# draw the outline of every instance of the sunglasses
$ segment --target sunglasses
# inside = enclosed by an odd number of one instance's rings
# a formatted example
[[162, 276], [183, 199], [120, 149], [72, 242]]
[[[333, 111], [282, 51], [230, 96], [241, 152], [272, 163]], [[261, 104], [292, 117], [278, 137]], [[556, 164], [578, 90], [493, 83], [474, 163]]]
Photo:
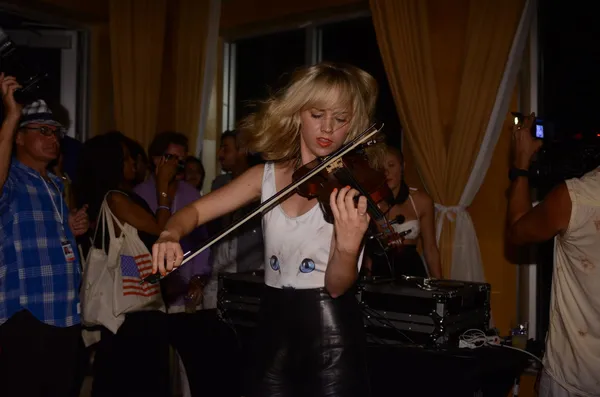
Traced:
[[60, 128], [52, 128], [44, 126], [40, 126], [42, 127], [23, 127], [23, 129], [32, 131], [36, 131], [40, 132], [43, 136], [48, 137], [52, 136], [53, 135], [57, 137], [58, 139], [62, 139], [64, 136], [64, 131]]
[[165, 161], [170, 161], [171, 159], [175, 159], [177, 160], [177, 164], [178, 172], [180, 172], [184, 171], [185, 166], [185, 162], [184, 160], [180, 160], [179, 157], [173, 154], [171, 154], [165, 153], [167, 154], [163, 154]]

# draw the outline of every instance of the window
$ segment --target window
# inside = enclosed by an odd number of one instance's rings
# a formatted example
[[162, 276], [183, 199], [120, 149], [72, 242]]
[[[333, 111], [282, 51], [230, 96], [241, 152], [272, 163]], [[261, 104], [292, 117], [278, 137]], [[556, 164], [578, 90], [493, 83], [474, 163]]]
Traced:
[[83, 71], [87, 67], [84, 42], [85, 34], [79, 32], [59, 29], [51, 30], [28, 30], [14, 29], [6, 32], [17, 46], [22, 62], [37, 65], [49, 75], [41, 84], [39, 96], [46, 101], [58, 119], [68, 127], [67, 132], [69, 136], [75, 137], [83, 141], [87, 134], [86, 75]]
[[[600, 130], [597, 113], [600, 102], [596, 88], [600, 85], [600, 77], [596, 68], [600, 60], [600, 48], [597, 43], [600, 33], [600, 25], [596, 24], [597, 15], [593, 13], [585, 13], [575, 7], [565, 7], [553, 1], [541, 1], [539, 11], [539, 32], [541, 52], [540, 94], [540, 104], [537, 115], [556, 124], [557, 139], [569, 138], [578, 133], [595, 138]], [[560, 26], [559, 32], [556, 31], [556, 26]]]
[[377, 122], [386, 124], [384, 130], [390, 144], [400, 145], [400, 124], [391, 90], [387, 78], [377, 43], [374, 27], [370, 17], [364, 17], [321, 26], [320, 36], [322, 41], [321, 48], [322, 60], [348, 63], [358, 67], [369, 73], [378, 81], [379, 93], [375, 118]]
[[61, 50], [54, 48], [42, 48], [22, 47], [18, 49], [23, 64], [28, 65], [38, 65], [49, 75], [43, 82], [40, 87], [39, 96], [49, 103], [56, 104], [60, 104], [61, 70]]
[[234, 41], [226, 44], [224, 54], [224, 74], [223, 129], [233, 129], [237, 121], [254, 110], [247, 105], [253, 101], [267, 98], [270, 92], [279, 88], [287, 83], [291, 72], [298, 67], [323, 61], [343, 62], [355, 65], [372, 74], [379, 83], [379, 95], [377, 105], [376, 121], [386, 123], [385, 131], [388, 135], [388, 142], [400, 145], [400, 124], [377, 43], [371, 17], [364, 15], [341, 21], [318, 24], [308, 22], [305, 28], [281, 32]]
[[306, 33], [304, 29], [300, 29], [247, 39], [236, 42], [235, 76], [235, 119], [239, 120], [252, 112], [251, 101], [262, 100], [267, 98], [271, 92], [280, 88], [286, 84], [290, 74], [293, 70], [305, 64], [305, 51]]

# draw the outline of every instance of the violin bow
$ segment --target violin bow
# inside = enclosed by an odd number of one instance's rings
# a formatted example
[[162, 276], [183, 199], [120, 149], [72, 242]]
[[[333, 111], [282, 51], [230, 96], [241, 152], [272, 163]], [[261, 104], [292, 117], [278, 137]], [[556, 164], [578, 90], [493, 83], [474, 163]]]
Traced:
[[206, 241], [203, 246], [194, 252], [188, 251], [184, 254], [184, 258], [180, 266], [174, 269], [163, 277], [159, 272], [146, 277], [140, 281], [140, 284], [147, 282], [154, 284], [170, 274], [207, 249], [224, 238], [244, 224], [253, 218], [269, 209], [279, 200], [292, 192], [299, 186], [328, 167], [328, 166], [366, 142], [376, 134], [382, 130], [384, 123], [378, 128], [373, 124], [351, 141], [341, 147], [333, 153], [328, 156], [319, 164], [301, 178], [282, 189], [266, 200], [255, 210]]

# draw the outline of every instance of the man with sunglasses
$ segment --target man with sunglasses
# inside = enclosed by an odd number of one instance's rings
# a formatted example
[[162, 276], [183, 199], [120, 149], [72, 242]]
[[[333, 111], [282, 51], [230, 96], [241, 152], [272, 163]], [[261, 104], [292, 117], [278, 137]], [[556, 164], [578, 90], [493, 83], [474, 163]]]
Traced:
[[4, 117], [0, 131], [0, 365], [2, 395], [44, 396], [49, 395], [78, 396], [82, 378], [81, 372], [83, 355], [80, 324], [79, 295], [81, 271], [74, 235], [87, 231], [85, 210], [70, 214], [63, 196], [62, 180], [47, 171], [49, 163], [58, 157], [63, 128], [53, 117], [45, 102], [40, 100], [23, 107], [14, 100], [14, 91], [20, 87], [14, 78], [0, 75]]
[[[185, 367], [192, 396], [205, 394], [204, 384], [206, 380], [214, 378], [209, 371], [218, 369], [203, 366], [202, 358], [210, 347], [210, 315], [203, 308], [203, 293], [204, 281], [211, 272], [210, 251], [206, 250], [192, 259], [187, 265], [162, 281], [162, 290], [168, 313], [167, 319], [171, 344], [177, 350]], [[200, 198], [200, 193], [195, 187], [184, 181], [185, 160], [188, 154], [188, 138], [179, 132], [166, 131], [157, 134], [149, 146], [148, 151], [152, 173], [145, 181], [134, 188], [135, 192], [142, 197], [154, 212], [161, 208], [173, 213]], [[206, 228], [201, 226], [181, 241], [184, 250], [197, 250], [208, 236]]]

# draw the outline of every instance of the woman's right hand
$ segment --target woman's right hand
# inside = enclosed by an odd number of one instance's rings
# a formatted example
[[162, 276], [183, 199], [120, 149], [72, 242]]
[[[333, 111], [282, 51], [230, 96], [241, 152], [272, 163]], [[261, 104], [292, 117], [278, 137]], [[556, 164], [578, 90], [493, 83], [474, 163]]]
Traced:
[[154, 274], [158, 271], [163, 276], [170, 272], [175, 268], [181, 265], [183, 258], [183, 252], [179, 242], [180, 238], [171, 232], [166, 230], [161, 233], [158, 239], [152, 248], [152, 264], [153, 268], [152, 273]]
[[168, 186], [174, 179], [176, 175], [177, 171], [177, 160], [175, 159], [166, 160], [164, 156], [162, 156], [156, 169], [156, 178], [158, 186]]

